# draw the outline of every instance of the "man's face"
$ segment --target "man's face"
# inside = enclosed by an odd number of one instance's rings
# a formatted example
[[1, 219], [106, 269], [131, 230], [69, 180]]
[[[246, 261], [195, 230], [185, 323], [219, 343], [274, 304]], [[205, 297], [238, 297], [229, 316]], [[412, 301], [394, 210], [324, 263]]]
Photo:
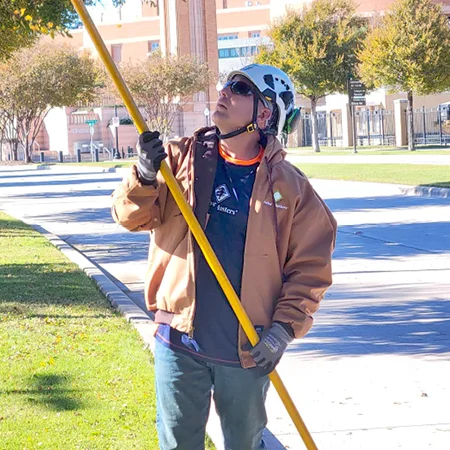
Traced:
[[[244, 76], [238, 75], [232, 78], [232, 82], [244, 83], [244, 86], [237, 84], [233, 93], [233, 88], [228, 84], [220, 91], [215, 110], [212, 115], [212, 120], [217, 126], [222, 133], [227, 133], [248, 125], [252, 120], [253, 113], [254, 95], [250, 89], [247, 93], [245, 86], [252, 87], [252, 85]], [[258, 115], [264, 109], [271, 112], [263, 106], [261, 102], [258, 102]], [[265, 123], [262, 124], [261, 128], [264, 128]]]

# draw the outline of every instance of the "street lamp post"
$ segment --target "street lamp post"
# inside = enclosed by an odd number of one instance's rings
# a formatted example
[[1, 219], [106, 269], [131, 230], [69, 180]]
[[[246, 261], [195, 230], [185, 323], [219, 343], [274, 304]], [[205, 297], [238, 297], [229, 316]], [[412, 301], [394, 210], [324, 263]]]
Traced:
[[119, 128], [120, 120], [118, 117], [117, 109], [117, 105], [115, 105], [114, 108], [114, 117], [115, 135], [116, 147], [116, 151], [119, 152]]
[[210, 127], [209, 118], [210, 114], [210, 110], [206, 107], [204, 111], [204, 112], [206, 123], [207, 128], [209, 125]]

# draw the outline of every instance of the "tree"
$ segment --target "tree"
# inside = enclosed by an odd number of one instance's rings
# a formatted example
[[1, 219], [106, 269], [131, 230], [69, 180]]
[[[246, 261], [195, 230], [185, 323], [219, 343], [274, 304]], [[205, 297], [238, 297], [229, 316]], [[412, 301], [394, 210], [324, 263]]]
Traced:
[[209, 71], [207, 65], [199, 62], [189, 56], [170, 56], [164, 57], [158, 52], [154, 52], [143, 62], [124, 65], [121, 69], [125, 80], [137, 104], [144, 108], [148, 126], [152, 130], [158, 130], [163, 138], [167, 138], [172, 128], [174, 119], [193, 95], [206, 89], [209, 84]]
[[[0, 0], [0, 60], [4, 60], [10, 57], [13, 52], [21, 48], [33, 45], [41, 35], [46, 34], [53, 36], [57, 33], [69, 35], [69, 30], [76, 18], [76, 14], [69, 0]], [[87, 0], [85, 4], [91, 4], [92, 0]]]
[[408, 100], [408, 150], [414, 150], [413, 95], [425, 95], [444, 91], [450, 88], [450, 30], [447, 17], [442, 13], [441, 5], [435, 4], [428, 0], [401, 0], [394, 4], [381, 21], [379, 25], [370, 32], [364, 47], [359, 55], [361, 62], [360, 71], [361, 77], [367, 84], [377, 88], [385, 87], [390, 92], [406, 92]]
[[311, 103], [312, 131], [312, 141], [314, 151], [319, 152], [318, 132], [316, 106], [319, 99], [329, 94], [347, 91], [347, 83], [349, 75], [355, 73], [358, 61], [357, 54], [362, 46], [367, 30], [366, 19], [355, 15], [356, 7], [350, 0], [314, 0], [311, 4], [304, 6], [301, 11], [287, 10], [286, 15], [272, 23], [268, 33], [274, 45], [263, 46], [256, 58], [256, 62], [272, 64], [284, 70], [291, 78], [298, 92], [309, 99]]
[[32, 47], [18, 51], [7, 61], [0, 64], [0, 113], [3, 117], [3, 132], [5, 139], [12, 147], [13, 159], [17, 159], [17, 147], [19, 143], [23, 146], [25, 153], [25, 162], [31, 162], [33, 145], [48, 111], [53, 107], [70, 106], [81, 100], [87, 101], [93, 98], [96, 92], [97, 79], [93, 60], [87, 55], [78, 55], [77, 50], [66, 44], [56, 44], [52, 42], [41, 42]]
[[[0, 0], [0, 60], [4, 60], [10, 57], [14, 51], [34, 44], [41, 35], [48, 34], [52, 36], [59, 33], [70, 37], [70, 29], [78, 23], [77, 15], [70, 0]], [[101, 2], [101, 0], [83, 0], [87, 6], [91, 6]], [[114, 6], [121, 6], [127, 0], [113, 0]], [[150, 0], [141, 0], [156, 6], [157, 2]]]

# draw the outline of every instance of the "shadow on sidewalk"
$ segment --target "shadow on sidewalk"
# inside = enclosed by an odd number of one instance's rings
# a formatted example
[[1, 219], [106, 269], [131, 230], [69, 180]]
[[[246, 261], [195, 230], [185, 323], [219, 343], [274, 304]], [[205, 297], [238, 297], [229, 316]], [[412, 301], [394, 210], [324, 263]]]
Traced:
[[[0, 171], [0, 180], [11, 179], [31, 178], [44, 176], [47, 177], [61, 177], [78, 176], [82, 176], [83, 174], [82, 172], [68, 173], [70, 172], [64, 173], [54, 173], [52, 172], [33, 169], [28, 170], [18, 170], [16, 171], [12, 170], [4, 171]], [[8, 175], [12, 172], [15, 172], [15, 175]], [[90, 174], [94, 174], [97, 172], [90, 172]], [[103, 173], [100, 169], [98, 173]], [[31, 180], [28, 182], [33, 183], [33, 181]]]
[[[312, 352], [320, 356], [359, 356], [369, 354], [385, 354], [438, 356], [450, 352], [450, 299], [436, 298], [428, 300], [414, 300], [391, 303], [389, 298], [378, 298], [389, 294], [388, 288], [379, 295], [370, 295], [372, 286], [352, 289], [350, 293], [338, 288], [333, 291], [340, 297], [339, 306], [333, 304], [333, 299], [325, 299], [320, 313], [317, 317], [317, 322], [305, 339], [296, 342], [288, 348], [287, 353], [293, 355], [299, 351], [299, 355]], [[359, 296], [365, 299], [356, 305], [351, 298]], [[346, 306], [345, 298], [349, 298]]]
[[450, 216], [448, 221], [424, 222], [371, 223], [339, 226], [338, 231], [337, 247], [333, 259], [357, 258], [368, 259], [376, 259], [417, 256], [418, 255], [450, 253]]
[[0, 178], [0, 188], [3, 187], [9, 188], [18, 187], [28, 187], [32, 186], [36, 187], [47, 186], [56, 186], [77, 185], [99, 183], [112, 182], [119, 183], [123, 178], [102, 178], [92, 179], [92, 178], [72, 180], [65, 180], [57, 179], [59, 180], [37, 181], [26, 181], [12, 182], [1, 182], [1, 176]]
[[19, 195], [8, 195], [8, 202], [11, 202], [12, 199], [20, 199], [39, 200], [43, 199], [47, 200], [54, 199], [62, 199], [67, 198], [84, 197], [105, 196], [109, 197], [112, 193], [114, 189], [98, 189], [94, 190], [85, 190], [65, 192], [48, 192], [28, 193], [24, 192], [23, 194]]

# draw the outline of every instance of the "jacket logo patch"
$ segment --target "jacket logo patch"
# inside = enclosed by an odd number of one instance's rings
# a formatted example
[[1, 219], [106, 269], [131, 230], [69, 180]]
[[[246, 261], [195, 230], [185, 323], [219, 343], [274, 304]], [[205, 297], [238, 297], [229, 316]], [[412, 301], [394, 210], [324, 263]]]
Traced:
[[280, 200], [284, 199], [283, 198], [280, 192], [278, 191], [277, 190], [274, 194], [275, 203], [278, 203]]
[[223, 184], [215, 188], [215, 196], [217, 200], [218, 203], [220, 203], [227, 199], [231, 197], [228, 188], [225, 184]]

